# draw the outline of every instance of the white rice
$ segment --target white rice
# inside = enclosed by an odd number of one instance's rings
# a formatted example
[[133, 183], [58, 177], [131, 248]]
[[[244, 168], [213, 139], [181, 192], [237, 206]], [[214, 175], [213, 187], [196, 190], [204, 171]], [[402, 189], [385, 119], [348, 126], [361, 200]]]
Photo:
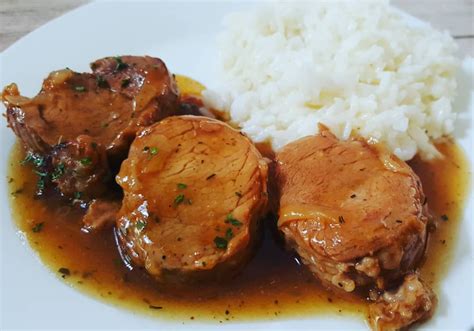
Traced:
[[385, 143], [402, 160], [411, 159], [418, 151], [425, 159], [439, 155], [432, 141], [452, 132], [456, 114], [451, 110], [456, 88], [455, 76], [458, 64], [455, 54], [457, 46], [447, 32], [439, 32], [428, 26], [412, 26], [386, 2], [355, 1], [351, 2], [339, 2], [284, 4], [266, 4], [250, 11], [232, 14], [224, 20], [224, 30], [219, 38], [221, 85], [204, 92], [204, 100], [207, 106], [228, 112], [232, 121], [237, 124], [256, 142], [269, 141], [276, 151], [286, 144], [301, 137], [316, 133], [318, 121], [324, 124], [341, 139], [346, 139], [353, 133]]

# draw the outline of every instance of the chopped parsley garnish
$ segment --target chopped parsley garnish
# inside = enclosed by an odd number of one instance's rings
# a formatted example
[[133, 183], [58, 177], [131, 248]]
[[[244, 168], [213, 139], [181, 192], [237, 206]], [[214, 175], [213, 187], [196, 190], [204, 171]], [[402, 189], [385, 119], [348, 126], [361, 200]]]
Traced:
[[60, 177], [64, 175], [65, 171], [65, 164], [63, 163], [59, 163], [55, 168], [51, 176], [52, 181], [53, 180], [56, 180], [60, 178]]
[[129, 78], [125, 79], [124, 78], [121, 82], [121, 87], [124, 88], [128, 87], [131, 81], [131, 79]]
[[186, 189], [187, 187], [187, 185], [183, 183], [178, 183], [177, 185], [178, 189]]
[[234, 237], [233, 230], [230, 228], [229, 228], [226, 230], [225, 237], [228, 241], [229, 240]]
[[37, 223], [34, 227], [33, 225], [32, 231], [35, 233], [37, 233], [41, 231], [44, 225], [44, 222], [40, 222], [42, 223]]
[[217, 248], [222, 249], [226, 249], [228, 244], [228, 240], [224, 238], [217, 236], [214, 238], [214, 242]]
[[138, 231], [142, 231], [146, 226], [147, 225], [146, 221], [142, 220], [139, 220], [137, 221], [135, 226]]
[[82, 195], [82, 192], [74, 192], [74, 198], [77, 200], [81, 199]]
[[449, 218], [448, 217], [446, 214], [442, 214], [444, 215], [441, 215], [441, 220], [446, 221], [448, 221]]
[[241, 226], [243, 223], [238, 220], [237, 219], [233, 217], [232, 213], [229, 213], [226, 217], [225, 223], [229, 223], [233, 225], [234, 226]]
[[81, 85], [78, 85], [74, 87], [74, 90], [78, 92], [85, 92], [86, 90], [86, 88], [85, 87]]
[[156, 147], [152, 147], [146, 146], [143, 148], [143, 152], [148, 153], [149, 153], [148, 159], [152, 159], [150, 158], [158, 153], [158, 148]]
[[49, 173], [46, 171], [44, 171], [45, 162], [45, 158], [34, 153], [28, 152], [25, 158], [25, 159], [20, 162], [21, 165], [25, 165], [29, 163], [30, 163], [37, 169], [33, 171], [39, 176], [37, 184], [38, 191], [40, 192], [44, 189], [46, 185], [46, 181], [49, 177]]
[[175, 207], [184, 202], [185, 198], [183, 194], [179, 194], [179, 196], [178, 194], [174, 200], [174, 205]]
[[29, 151], [24, 160], [20, 161], [21, 165], [24, 165], [28, 163], [32, 163], [34, 166], [38, 168], [44, 165], [44, 161], [45, 161], [44, 157], [40, 156], [30, 152]]
[[114, 58], [117, 64], [116, 65], [116, 70], [118, 71], [126, 69], [128, 66], [127, 64], [123, 62], [121, 57], [116, 57]]
[[24, 165], [32, 161], [33, 159], [33, 154], [29, 153], [28, 153], [25, 158], [21, 161], [20, 162], [21, 165]]
[[43, 177], [47, 177], [48, 175], [48, 173], [46, 172], [44, 172], [36, 170], [34, 171], [38, 176]]
[[37, 182], [37, 186], [38, 190], [42, 191], [42, 189], [43, 191], [46, 185], [45, 177], [40, 177]]
[[80, 161], [81, 164], [85, 166], [87, 166], [91, 164], [92, 163], [92, 159], [89, 157], [84, 157], [86, 158], [82, 158]]

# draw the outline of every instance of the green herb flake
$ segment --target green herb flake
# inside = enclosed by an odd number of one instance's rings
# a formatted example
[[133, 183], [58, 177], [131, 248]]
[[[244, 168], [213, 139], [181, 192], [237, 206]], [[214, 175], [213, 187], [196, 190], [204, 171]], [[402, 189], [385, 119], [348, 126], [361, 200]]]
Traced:
[[240, 198], [243, 196], [241, 192], [235, 192], [235, 195]]
[[33, 155], [32, 153], [28, 153], [22, 161], [20, 161], [21, 166], [22, 165], [26, 165], [28, 163], [33, 161]]
[[228, 228], [226, 231], [225, 236], [226, 239], [228, 240], [232, 239], [234, 235], [233, 232], [232, 228]]
[[158, 152], [158, 148], [156, 147], [151, 147], [150, 150], [149, 149], [151, 155], [156, 155]]
[[449, 219], [447, 215], [446, 214], [442, 214], [444, 215], [441, 215], [441, 220], [444, 221], [448, 221]]
[[65, 164], [63, 163], [59, 163], [55, 168], [51, 176], [51, 178], [53, 181], [58, 179], [64, 175], [65, 171]]
[[36, 167], [38, 168], [44, 165], [44, 157], [40, 156], [30, 152], [28, 152], [28, 153], [24, 159], [19, 163], [22, 165], [26, 165], [27, 163], [31, 163]]
[[187, 185], [183, 183], [178, 183], [177, 185], [178, 189], [186, 189], [187, 187]]
[[92, 159], [89, 157], [84, 157], [86, 158], [82, 158], [80, 161], [81, 164], [85, 166], [87, 166], [91, 164], [92, 163]]
[[217, 248], [222, 249], [226, 249], [228, 244], [228, 240], [224, 238], [217, 236], [214, 238], [214, 242]]
[[138, 220], [135, 225], [136, 229], [140, 232], [146, 227], [147, 223], [145, 220]]
[[179, 194], [179, 196], [178, 194], [174, 200], [174, 203], [173, 203], [175, 207], [184, 202], [185, 198], [183, 194]]
[[32, 230], [34, 233], [38, 233], [43, 229], [44, 223], [45, 222], [43, 222], [35, 224], [32, 228]]
[[85, 92], [86, 90], [86, 88], [85, 87], [81, 85], [76, 85], [78, 86], [74, 86], [74, 90], [78, 92]]
[[39, 191], [44, 190], [46, 184], [45, 179], [45, 177], [40, 177], [37, 182], [37, 187]]
[[44, 172], [36, 170], [34, 172], [40, 177], [47, 177], [48, 175], [48, 173], [43, 171]]
[[82, 195], [82, 192], [74, 192], [74, 198], [77, 200], [81, 199]]
[[233, 217], [232, 213], [229, 213], [226, 217], [225, 223], [229, 223], [233, 225], [234, 226], [241, 226], [243, 223]]

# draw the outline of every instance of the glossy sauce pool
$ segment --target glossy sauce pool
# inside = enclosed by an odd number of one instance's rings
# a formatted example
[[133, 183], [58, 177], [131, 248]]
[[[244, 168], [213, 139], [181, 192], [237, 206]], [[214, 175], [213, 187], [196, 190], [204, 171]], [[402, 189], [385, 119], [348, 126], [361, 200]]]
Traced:
[[[18, 143], [11, 152], [8, 180], [13, 218], [43, 262], [58, 278], [75, 288], [107, 303], [149, 316], [188, 323], [193, 320], [220, 323], [248, 320], [269, 320], [329, 315], [359, 315], [362, 319], [367, 311], [365, 299], [354, 296], [335, 293], [323, 288], [305, 267], [299, 265], [293, 254], [285, 251], [280, 244], [278, 237], [271, 228], [272, 218], [265, 221], [264, 239], [255, 256], [239, 275], [222, 283], [199, 283], [180, 288], [160, 286], [141, 269], [129, 270], [123, 263], [117, 250], [113, 230], [108, 230], [95, 234], [88, 234], [81, 231], [82, 212], [67, 205], [49, 200], [41, 200], [34, 198], [37, 177], [29, 165], [20, 165], [25, 155], [23, 150]], [[452, 142], [437, 145], [446, 158], [431, 162], [423, 162], [417, 158], [409, 163], [420, 176], [438, 227], [431, 237], [426, 260], [422, 268], [423, 277], [436, 289], [446, 270], [450, 267], [450, 259], [457, 236], [458, 224], [461, 218], [469, 180], [469, 166], [461, 149]], [[180, 90], [192, 95], [198, 95], [204, 87], [198, 83], [183, 76], [176, 76]]]
[[[114, 239], [113, 231], [109, 230], [96, 234], [88, 234], [80, 231], [81, 213], [71, 207], [46, 200], [34, 199], [34, 192], [37, 179], [30, 166], [20, 164], [25, 155], [18, 143], [11, 152], [9, 178], [10, 192], [13, 215], [19, 229], [24, 232], [30, 244], [47, 267], [57, 274], [58, 280], [66, 282], [75, 288], [108, 303], [147, 315], [183, 322], [194, 320], [210, 320], [219, 323], [240, 320], [271, 320], [283, 318], [293, 318], [332, 314], [366, 315], [366, 305], [363, 299], [352, 296], [342, 296], [324, 289], [304, 267], [300, 266], [292, 254], [284, 251], [277, 242], [276, 237], [268, 225], [264, 233], [264, 240], [250, 264], [236, 277], [220, 284], [194, 284], [186, 288], [172, 288], [159, 286], [142, 270], [128, 270], [121, 261]], [[446, 158], [432, 162], [424, 162], [417, 158], [409, 163], [421, 177], [428, 202], [439, 227], [431, 236], [426, 260], [422, 268], [423, 276], [436, 290], [444, 271], [448, 270], [453, 246], [456, 242], [458, 225], [461, 218], [469, 180], [468, 165], [461, 149], [452, 142], [437, 145]]]

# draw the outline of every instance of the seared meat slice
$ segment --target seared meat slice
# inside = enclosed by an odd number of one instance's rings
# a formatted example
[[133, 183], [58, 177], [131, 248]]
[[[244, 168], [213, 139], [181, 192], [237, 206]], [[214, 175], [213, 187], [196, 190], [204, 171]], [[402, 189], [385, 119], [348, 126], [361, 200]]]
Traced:
[[414, 269], [424, 253], [427, 236], [428, 211], [420, 180], [407, 164], [387, 152], [380, 146], [358, 139], [342, 142], [323, 127], [319, 135], [303, 138], [284, 147], [276, 156], [276, 174], [280, 200], [278, 226], [285, 238], [288, 245], [297, 251], [302, 260], [323, 283], [351, 292], [358, 286], [369, 285], [383, 290], [392, 282]]
[[19, 91], [14, 83], [4, 90], [2, 98], [7, 108], [8, 123], [28, 148], [36, 152], [48, 152], [51, 147], [59, 143], [73, 140], [80, 135], [90, 135], [96, 143], [104, 146], [109, 154], [113, 155], [126, 153], [136, 131], [174, 113], [178, 106], [177, 102], [178, 98], [175, 83], [161, 60], [148, 57], [125, 56], [121, 58], [108, 58], [96, 61], [91, 65], [95, 74], [76, 73], [68, 69], [53, 72], [43, 83], [42, 89], [38, 95], [31, 99], [19, 96]]
[[257, 238], [258, 221], [266, 211], [267, 201], [267, 164], [249, 139], [226, 124], [206, 117], [190, 116], [179, 116], [166, 119], [142, 131], [132, 143], [129, 156], [122, 164], [117, 181], [124, 191], [124, 197], [117, 224], [119, 237], [125, 252], [136, 265], [145, 267], [148, 272], [160, 281], [178, 281], [208, 278], [220, 278], [239, 269], [249, 258]]
[[[161, 60], [149, 57], [124, 56], [116, 58], [106, 58], [92, 63], [93, 73], [76, 73], [68, 69], [52, 72], [45, 81], [39, 94], [32, 99], [20, 96], [17, 86], [13, 83], [4, 89], [2, 99], [7, 109], [7, 118], [9, 125], [21, 140], [27, 150], [45, 155], [50, 154], [56, 145], [75, 144], [79, 136], [86, 137], [106, 155], [96, 157], [101, 160], [105, 158], [112, 164], [118, 163], [125, 158], [130, 144], [138, 130], [178, 111], [178, 97], [175, 82]], [[96, 173], [107, 173], [110, 169], [88, 169]], [[69, 150], [76, 151], [72, 146], [62, 150], [61, 157]], [[102, 188], [86, 188], [90, 191], [102, 191]], [[66, 189], [63, 194], [70, 195], [71, 190]], [[83, 178], [74, 178], [73, 182], [79, 182]], [[96, 165], [105, 166], [105, 162], [100, 162]], [[87, 182], [79, 185], [88, 186]]]
[[376, 300], [377, 301], [369, 306], [369, 321], [373, 330], [380, 331], [398, 330], [410, 325], [415, 322], [419, 322], [427, 319], [431, 317], [437, 302], [435, 295], [429, 287], [420, 280], [416, 274], [411, 274], [406, 276], [403, 283], [396, 291], [392, 292], [387, 291]]

